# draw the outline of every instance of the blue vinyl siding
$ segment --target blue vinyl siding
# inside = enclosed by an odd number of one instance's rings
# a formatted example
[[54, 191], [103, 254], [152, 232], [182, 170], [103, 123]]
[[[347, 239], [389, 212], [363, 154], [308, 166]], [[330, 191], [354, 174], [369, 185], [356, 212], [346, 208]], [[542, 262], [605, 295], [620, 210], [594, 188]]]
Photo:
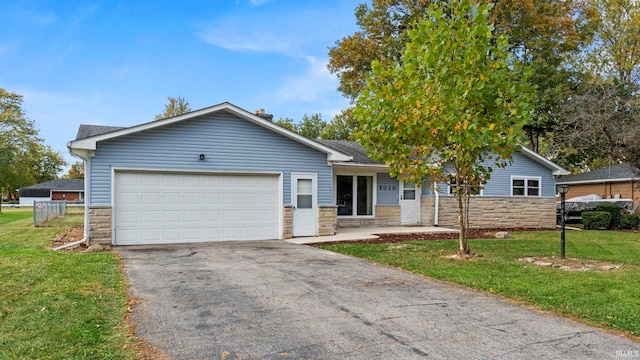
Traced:
[[[513, 157], [512, 164], [504, 168], [498, 168], [494, 166], [489, 180], [484, 187], [483, 196], [511, 196], [511, 176], [526, 177], [540, 177], [542, 190], [541, 197], [555, 197], [555, 180], [550, 169], [519, 153], [515, 153]], [[422, 195], [433, 195], [433, 190], [429, 180], [424, 185]], [[448, 185], [439, 183], [440, 191], [440, 195], [448, 195]], [[452, 170], [447, 168], [448, 172]]]
[[377, 205], [399, 205], [399, 183], [397, 179], [391, 178], [388, 173], [377, 173], [377, 186], [376, 195]]
[[[222, 112], [104, 141], [97, 144], [96, 155], [91, 161], [90, 187], [92, 191], [90, 204], [94, 206], [111, 205], [111, 168], [157, 169], [206, 171], [271, 172], [283, 172], [283, 204], [291, 204], [291, 188], [290, 184], [292, 172], [318, 173], [318, 205], [332, 205], [332, 169], [327, 163], [327, 155], [246, 120]], [[205, 153], [205, 160], [198, 160], [199, 153]]]
[[490, 179], [485, 186], [483, 196], [511, 196], [511, 176], [541, 177], [541, 197], [555, 197], [555, 180], [550, 169], [519, 153], [515, 153], [513, 159], [512, 164], [503, 169], [495, 168], [491, 175]]

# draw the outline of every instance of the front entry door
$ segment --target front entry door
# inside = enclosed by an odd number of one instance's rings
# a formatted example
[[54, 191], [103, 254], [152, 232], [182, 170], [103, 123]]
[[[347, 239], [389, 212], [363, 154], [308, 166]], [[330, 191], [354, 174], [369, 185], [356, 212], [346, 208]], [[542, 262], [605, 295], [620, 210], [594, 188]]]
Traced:
[[420, 213], [420, 201], [419, 190], [414, 183], [400, 181], [400, 199], [401, 221], [401, 225], [416, 225], [419, 223]]
[[307, 174], [293, 173], [291, 181], [292, 193], [292, 221], [293, 225], [292, 234], [294, 237], [307, 236], [317, 236], [318, 211], [317, 206], [317, 174]]

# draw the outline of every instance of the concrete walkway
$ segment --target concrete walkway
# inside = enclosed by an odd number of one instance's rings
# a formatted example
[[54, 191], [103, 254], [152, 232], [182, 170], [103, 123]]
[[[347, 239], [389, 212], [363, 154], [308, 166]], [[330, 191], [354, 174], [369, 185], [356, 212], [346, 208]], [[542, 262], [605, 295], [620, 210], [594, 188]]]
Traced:
[[411, 226], [396, 226], [394, 227], [378, 227], [356, 228], [342, 228], [337, 230], [337, 234], [332, 236], [299, 237], [288, 239], [285, 241], [296, 244], [309, 244], [331, 242], [341, 242], [374, 239], [380, 238], [375, 234], [396, 234], [419, 233], [457, 233], [459, 230], [439, 227]]

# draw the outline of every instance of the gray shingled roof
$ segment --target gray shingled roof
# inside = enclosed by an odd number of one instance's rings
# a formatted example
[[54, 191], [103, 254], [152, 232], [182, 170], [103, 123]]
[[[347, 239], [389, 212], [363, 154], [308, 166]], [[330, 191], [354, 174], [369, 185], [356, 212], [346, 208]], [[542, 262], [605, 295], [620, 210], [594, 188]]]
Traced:
[[90, 125], [85, 124], [81, 124], [79, 128], [77, 133], [76, 140], [90, 137], [114, 131], [120, 130], [126, 127], [112, 126]]
[[84, 190], [84, 179], [55, 179], [50, 181], [49, 181], [26, 187], [25, 187], [20, 190], [27, 189], [44, 189], [62, 191], [73, 191]]
[[341, 140], [314, 140], [317, 142], [322, 144], [335, 150], [343, 153], [352, 157], [353, 158], [352, 162], [357, 164], [378, 165], [384, 165], [384, 163], [374, 161], [367, 156], [366, 152], [357, 142]]
[[560, 177], [557, 181], [558, 184], [587, 182], [608, 181], [616, 181], [632, 179], [640, 179], [640, 176], [634, 172], [631, 166], [627, 164], [620, 164], [595, 170], [588, 172], [572, 175]]

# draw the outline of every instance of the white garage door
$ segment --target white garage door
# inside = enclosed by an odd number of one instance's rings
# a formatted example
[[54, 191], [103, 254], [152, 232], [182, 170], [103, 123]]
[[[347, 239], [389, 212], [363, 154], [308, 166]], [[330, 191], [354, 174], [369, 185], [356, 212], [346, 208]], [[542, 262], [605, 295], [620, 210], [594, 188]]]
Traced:
[[114, 209], [115, 217], [115, 244], [120, 245], [200, 242], [213, 241], [278, 239], [278, 176], [189, 174], [134, 172], [116, 172]]

